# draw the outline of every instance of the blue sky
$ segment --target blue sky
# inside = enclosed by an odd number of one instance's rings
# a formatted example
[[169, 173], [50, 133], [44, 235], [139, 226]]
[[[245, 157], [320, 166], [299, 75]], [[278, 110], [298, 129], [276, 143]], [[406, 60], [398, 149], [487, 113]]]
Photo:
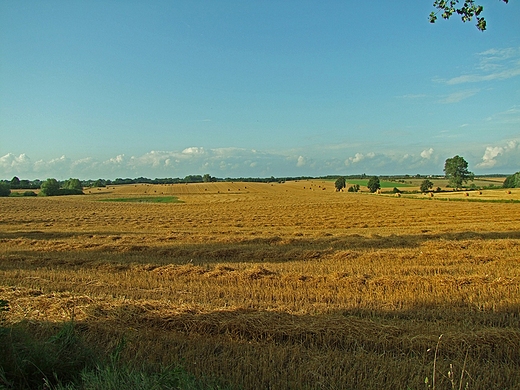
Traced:
[[445, 159], [457, 154], [465, 157], [471, 170], [477, 174], [517, 172], [520, 167], [520, 1], [481, 0], [489, 30], [480, 33], [472, 22], [463, 24], [458, 17], [429, 24], [432, 0], [381, 1], [162, 1], [0, 1], [0, 178], [55, 178], [177, 177], [207, 173], [219, 177], [316, 176], [334, 174], [442, 174]]

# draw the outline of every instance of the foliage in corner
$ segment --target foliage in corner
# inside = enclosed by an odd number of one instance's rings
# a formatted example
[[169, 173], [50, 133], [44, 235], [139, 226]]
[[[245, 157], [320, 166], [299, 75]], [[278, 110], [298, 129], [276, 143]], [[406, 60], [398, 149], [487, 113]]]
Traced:
[[[461, 21], [466, 22], [470, 21], [475, 17], [477, 22], [476, 26], [479, 31], [486, 31], [486, 19], [481, 15], [484, 9], [483, 5], [475, 4], [475, 0], [465, 0], [462, 6], [459, 5], [459, 0], [452, 0], [448, 1], [444, 0], [435, 0], [433, 4], [437, 11], [432, 11], [429, 16], [430, 23], [435, 23], [437, 19], [437, 14], [441, 13], [441, 17], [447, 20], [455, 13], [461, 16]], [[509, 0], [500, 0], [507, 4]]]

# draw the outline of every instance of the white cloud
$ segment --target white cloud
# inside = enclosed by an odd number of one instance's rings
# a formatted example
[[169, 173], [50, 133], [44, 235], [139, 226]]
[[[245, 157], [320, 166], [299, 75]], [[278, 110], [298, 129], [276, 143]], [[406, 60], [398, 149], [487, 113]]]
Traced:
[[60, 157], [46, 161], [42, 159], [35, 162], [34, 165], [34, 171], [39, 172], [45, 173], [54, 170], [61, 172], [64, 170], [68, 170], [70, 166], [72, 161], [64, 155]]
[[408, 94], [404, 95], [398, 96], [398, 98], [406, 99], [410, 99], [414, 100], [417, 99], [422, 99], [428, 97], [428, 95], [424, 94]]
[[425, 159], [430, 159], [434, 151], [433, 147], [428, 149], [426, 149], [421, 152], [420, 156]]
[[503, 147], [490, 147], [488, 146], [485, 151], [484, 155], [482, 158], [483, 161], [477, 165], [478, 167], [483, 168], [490, 168], [495, 166], [497, 162], [496, 159], [499, 155], [503, 153], [504, 149]]
[[480, 90], [478, 89], [471, 89], [473, 90], [469, 90], [454, 92], [440, 100], [441, 103], [448, 104], [457, 103], [461, 101], [469, 98], [477, 94]]
[[11, 153], [8, 153], [0, 158], [0, 167], [4, 169], [23, 169], [27, 167], [31, 164], [29, 157], [25, 154], [21, 154], [17, 156]]
[[193, 155], [200, 155], [205, 153], [205, 151], [203, 147], [191, 147], [184, 149], [182, 152], [182, 154]]
[[[442, 173], [443, 163], [439, 157], [452, 154], [444, 148], [424, 147], [415, 151], [409, 149], [368, 152], [355, 146], [358, 151], [345, 158], [324, 153], [320, 156], [311, 154], [313, 149], [272, 153], [256, 150], [232, 148], [205, 149], [201, 147], [192, 147], [175, 151], [151, 151], [140, 155], [128, 156], [121, 154], [100, 160], [92, 157], [87, 157], [74, 160], [64, 156], [58, 158], [33, 161], [25, 154], [16, 155], [9, 153], [0, 158], [0, 179], [9, 179], [14, 176], [31, 179], [54, 177], [60, 180], [75, 177], [82, 179], [94, 179], [99, 178], [114, 179], [120, 177], [183, 177], [189, 174], [209, 174], [219, 177], [256, 177], [314, 175], [318, 176], [333, 174], [435, 174]], [[481, 159], [475, 168], [489, 172], [493, 169], [506, 173], [520, 170], [520, 137], [492, 145], [480, 145], [480, 154], [474, 155], [475, 144], [456, 152], [466, 156], [471, 152], [473, 161]]]
[[493, 73], [485, 75], [480, 75], [476, 74], [470, 75], [464, 75], [456, 77], [451, 79], [446, 82], [448, 85], [452, 85], [464, 83], [472, 83], [488, 81], [509, 79], [510, 78], [520, 75], [520, 63], [517, 68], [508, 69]]
[[297, 160], [297, 162], [296, 166], [298, 167], [302, 167], [306, 165], [306, 161], [304, 157], [300, 155]]
[[510, 160], [516, 161], [517, 166], [520, 159], [520, 142], [517, 140], [511, 140], [506, 142], [504, 146], [487, 146], [485, 150], [483, 155], [482, 160], [477, 166], [478, 168], [489, 169], [495, 167], [499, 167], [505, 164]]
[[120, 154], [113, 158], [111, 158], [103, 162], [104, 164], [109, 165], [119, 165], [123, 164], [125, 160], [125, 156], [124, 154]]
[[451, 85], [466, 83], [473, 83], [497, 80], [502, 80], [512, 78], [520, 75], [520, 48], [508, 48], [492, 49], [479, 53], [478, 52], [479, 62], [476, 66], [474, 72], [470, 74], [466, 74], [449, 79], [445, 81], [446, 84]]
[[352, 164], [356, 164], [368, 158], [368, 159], [372, 159], [375, 157], [375, 153], [374, 152], [370, 152], [366, 154], [358, 153], [356, 153], [353, 157], [349, 157], [349, 158], [345, 160], [345, 165], [348, 166]]
[[495, 114], [485, 119], [489, 122], [495, 122], [496, 124], [511, 125], [520, 125], [520, 105], [515, 105], [510, 108], [504, 111]]

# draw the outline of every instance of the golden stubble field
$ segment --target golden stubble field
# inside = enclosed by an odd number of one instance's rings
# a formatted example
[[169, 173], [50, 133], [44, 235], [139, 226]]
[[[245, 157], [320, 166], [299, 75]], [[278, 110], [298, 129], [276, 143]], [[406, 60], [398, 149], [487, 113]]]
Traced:
[[[124, 336], [126, 342], [125, 357], [139, 363], [182, 364], [190, 373], [218, 378], [238, 389], [272, 389], [427, 388], [432, 385], [435, 363], [436, 388], [507, 389], [520, 388], [520, 204], [426, 200], [404, 197], [334, 192], [332, 182], [302, 181], [282, 183], [217, 183], [159, 186], [135, 185], [86, 190], [86, 196], [43, 198], [0, 198], [0, 299], [9, 300], [11, 308], [6, 317], [8, 322], [27, 321], [44, 326], [73, 319], [91, 342], [109, 350]], [[177, 195], [185, 203], [102, 202], [105, 198]], [[520, 198], [516, 189], [506, 196]]]

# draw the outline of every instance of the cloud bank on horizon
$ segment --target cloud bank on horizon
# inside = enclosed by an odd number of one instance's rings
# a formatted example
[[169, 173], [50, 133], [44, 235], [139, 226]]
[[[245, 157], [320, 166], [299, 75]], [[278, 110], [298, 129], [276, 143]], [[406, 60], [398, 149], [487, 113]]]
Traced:
[[[77, 177], [84, 180], [101, 178], [105, 179], [145, 177], [154, 178], [183, 177], [189, 174], [210, 174], [217, 177], [286, 177], [366, 174], [426, 174], [441, 175], [445, 159], [450, 156], [441, 156], [432, 147], [415, 153], [394, 154], [369, 152], [365, 153], [356, 153], [343, 159], [335, 158], [323, 160], [296, 154], [290, 155], [268, 153], [250, 149], [228, 148], [206, 149], [202, 147], [190, 147], [180, 151], [151, 151], [138, 156], [127, 156], [122, 154], [103, 160], [88, 157], [75, 160], [64, 155], [48, 160], [34, 160], [25, 154], [16, 155], [9, 153], [0, 158], [0, 171], [6, 180], [15, 176], [31, 179], [44, 179], [51, 177], [62, 179]], [[474, 171], [480, 174], [486, 174], [493, 168], [493, 172], [512, 173], [507, 169], [517, 163], [520, 152], [520, 139], [508, 141], [501, 145], [487, 146], [480, 158], [474, 162]]]
[[207, 173], [217, 177], [271, 177], [367, 174], [385, 175], [442, 174], [445, 159], [461, 154], [476, 174], [509, 174], [520, 171], [520, 45], [519, 2], [485, 4], [490, 16], [488, 30], [482, 34], [469, 24], [453, 21], [431, 25], [427, 19], [431, 2], [410, 0], [398, 6], [394, 3], [240, 3], [232, 1], [188, 3], [78, 3], [59, 0], [51, 3], [0, 2], [0, 179], [21, 178], [33, 179], [58, 178], [177, 177]]

